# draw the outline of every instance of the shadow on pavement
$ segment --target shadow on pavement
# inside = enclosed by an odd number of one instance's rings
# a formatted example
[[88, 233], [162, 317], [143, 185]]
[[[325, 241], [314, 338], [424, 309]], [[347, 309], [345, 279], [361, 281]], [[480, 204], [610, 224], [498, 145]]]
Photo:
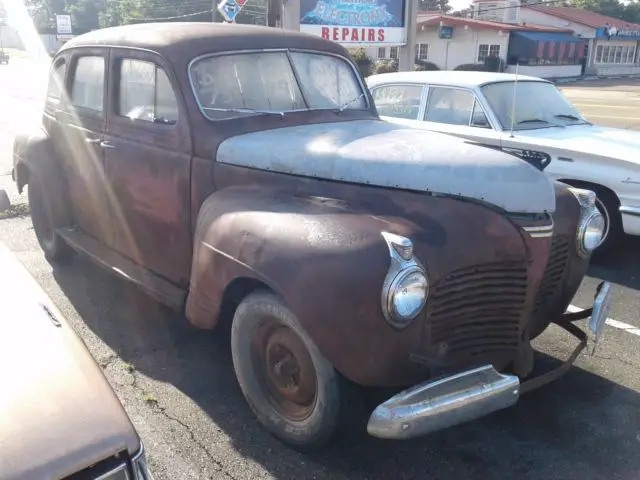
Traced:
[[[450, 478], [498, 478], [583, 479], [606, 478], [637, 479], [640, 471], [639, 439], [640, 427], [640, 394], [577, 367], [560, 380], [523, 397], [516, 406], [472, 423], [452, 428], [421, 439], [402, 442], [381, 441], [367, 436], [365, 432], [354, 432], [353, 438], [339, 440], [321, 455], [303, 456], [290, 450], [275, 440], [260, 427], [245, 402], [235, 380], [226, 335], [192, 329], [181, 315], [167, 311], [128, 285], [78, 257], [73, 265], [53, 271], [57, 282], [87, 325], [125, 361], [135, 365], [136, 370], [154, 379], [170, 383], [198, 404], [212, 420], [211, 424], [198, 426], [200, 431], [222, 429], [231, 439], [231, 445], [240, 455], [255, 460], [275, 478], [283, 479]], [[542, 355], [542, 363], [553, 363], [558, 361]]]
[[617, 250], [610, 255], [603, 259], [591, 264], [587, 273], [589, 276], [613, 282], [635, 290], [640, 290], [640, 237], [626, 236]]

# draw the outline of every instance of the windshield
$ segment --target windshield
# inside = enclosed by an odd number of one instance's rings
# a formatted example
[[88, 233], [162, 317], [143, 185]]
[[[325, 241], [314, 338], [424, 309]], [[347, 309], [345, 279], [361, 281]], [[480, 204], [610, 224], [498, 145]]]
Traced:
[[194, 93], [205, 116], [213, 120], [221, 120], [240, 116], [311, 109], [363, 109], [367, 107], [366, 98], [353, 68], [344, 60], [338, 57], [318, 53], [298, 52], [260, 52], [206, 57], [193, 63], [190, 72]]
[[[581, 123], [586, 123], [583, 117], [553, 84], [544, 82], [521, 81], [517, 83], [515, 101], [514, 129], [528, 129], [543, 128], [553, 126], [563, 126]], [[511, 129], [514, 95], [514, 82], [500, 82], [486, 85], [482, 87], [482, 91], [491, 108], [496, 115], [503, 129]]]

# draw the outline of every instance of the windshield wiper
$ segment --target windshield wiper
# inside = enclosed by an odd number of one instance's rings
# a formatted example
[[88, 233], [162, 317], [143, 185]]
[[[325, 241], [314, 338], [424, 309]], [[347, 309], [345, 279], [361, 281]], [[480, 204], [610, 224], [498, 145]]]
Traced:
[[556, 124], [558, 123], [553, 123], [543, 119], [535, 118], [531, 118], [533, 119], [528, 119], [522, 120], [517, 122], [516, 125], [532, 123], [542, 123], [555, 126], [562, 127], [564, 128], [564, 125]]
[[336, 113], [340, 113], [344, 111], [347, 108], [361, 99], [365, 96], [364, 92], [359, 95], [353, 99], [347, 102], [342, 105], [337, 109], [336, 108]]
[[281, 111], [264, 110], [245, 108], [229, 108], [207, 107], [202, 107], [202, 109], [208, 111], [229, 112], [244, 113], [253, 114], [276, 115], [280, 116], [280, 117], [284, 118], [285, 113]]
[[590, 125], [591, 123], [575, 115], [571, 114], [556, 114], [558, 115], [554, 115], [554, 118], [568, 119], [569, 120], [580, 121], [582, 122]]

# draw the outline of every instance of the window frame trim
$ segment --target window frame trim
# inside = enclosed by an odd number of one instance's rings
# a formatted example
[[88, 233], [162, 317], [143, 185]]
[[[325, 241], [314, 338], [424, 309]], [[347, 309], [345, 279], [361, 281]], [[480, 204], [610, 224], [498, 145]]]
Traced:
[[[199, 110], [204, 119], [211, 122], [221, 122], [243, 118], [259, 116], [259, 114], [254, 115], [240, 114], [219, 119], [213, 119], [206, 115], [204, 109], [196, 92], [193, 77], [191, 71], [194, 64], [199, 61], [210, 58], [243, 54], [267, 53], [280, 52], [285, 53], [290, 63], [293, 72], [306, 104], [308, 105], [295, 66], [290, 57], [289, 53], [300, 53], [317, 54], [331, 56], [345, 62], [350, 68], [364, 96], [362, 97], [366, 104], [365, 108], [357, 110], [367, 111], [371, 111], [371, 102], [370, 95], [367, 94], [368, 90], [353, 61], [342, 55], [331, 52], [319, 50], [294, 48], [274, 48], [272, 49], [244, 49], [221, 52], [210, 53], [197, 56], [191, 59], [187, 65], [187, 74], [192, 95], [195, 100]], [[284, 110], [282, 113], [311, 112], [330, 111], [336, 109], [334, 108], [309, 108], [290, 110]]]

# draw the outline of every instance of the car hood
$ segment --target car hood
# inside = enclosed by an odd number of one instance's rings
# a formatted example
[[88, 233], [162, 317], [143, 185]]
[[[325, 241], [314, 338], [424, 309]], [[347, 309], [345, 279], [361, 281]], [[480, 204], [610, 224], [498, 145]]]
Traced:
[[438, 193], [476, 200], [494, 205], [509, 212], [526, 213], [554, 212], [555, 208], [555, 193], [552, 185], [546, 176], [529, 164], [511, 155], [464, 140], [433, 132], [394, 124], [380, 120], [359, 120], [281, 128], [236, 136], [223, 141], [217, 151], [217, 161], [222, 163], [336, 181], [375, 185], [381, 187]]
[[0, 428], [1, 476], [3, 480], [65, 478], [71, 474], [125, 450], [133, 456], [140, 448], [140, 441], [129, 419], [103, 374], [84, 344], [49, 298], [14, 256], [0, 244], [0, 378], [3, 384], [0, 390]]
[[537, 146], [578, 153], [588, 156], [594, 156], [617, 159], [640, 164], [640, 134], [634, 131], [591, 125], [576, 125], [563, 128], [546, 128], [516, 132], [512, 140]]

